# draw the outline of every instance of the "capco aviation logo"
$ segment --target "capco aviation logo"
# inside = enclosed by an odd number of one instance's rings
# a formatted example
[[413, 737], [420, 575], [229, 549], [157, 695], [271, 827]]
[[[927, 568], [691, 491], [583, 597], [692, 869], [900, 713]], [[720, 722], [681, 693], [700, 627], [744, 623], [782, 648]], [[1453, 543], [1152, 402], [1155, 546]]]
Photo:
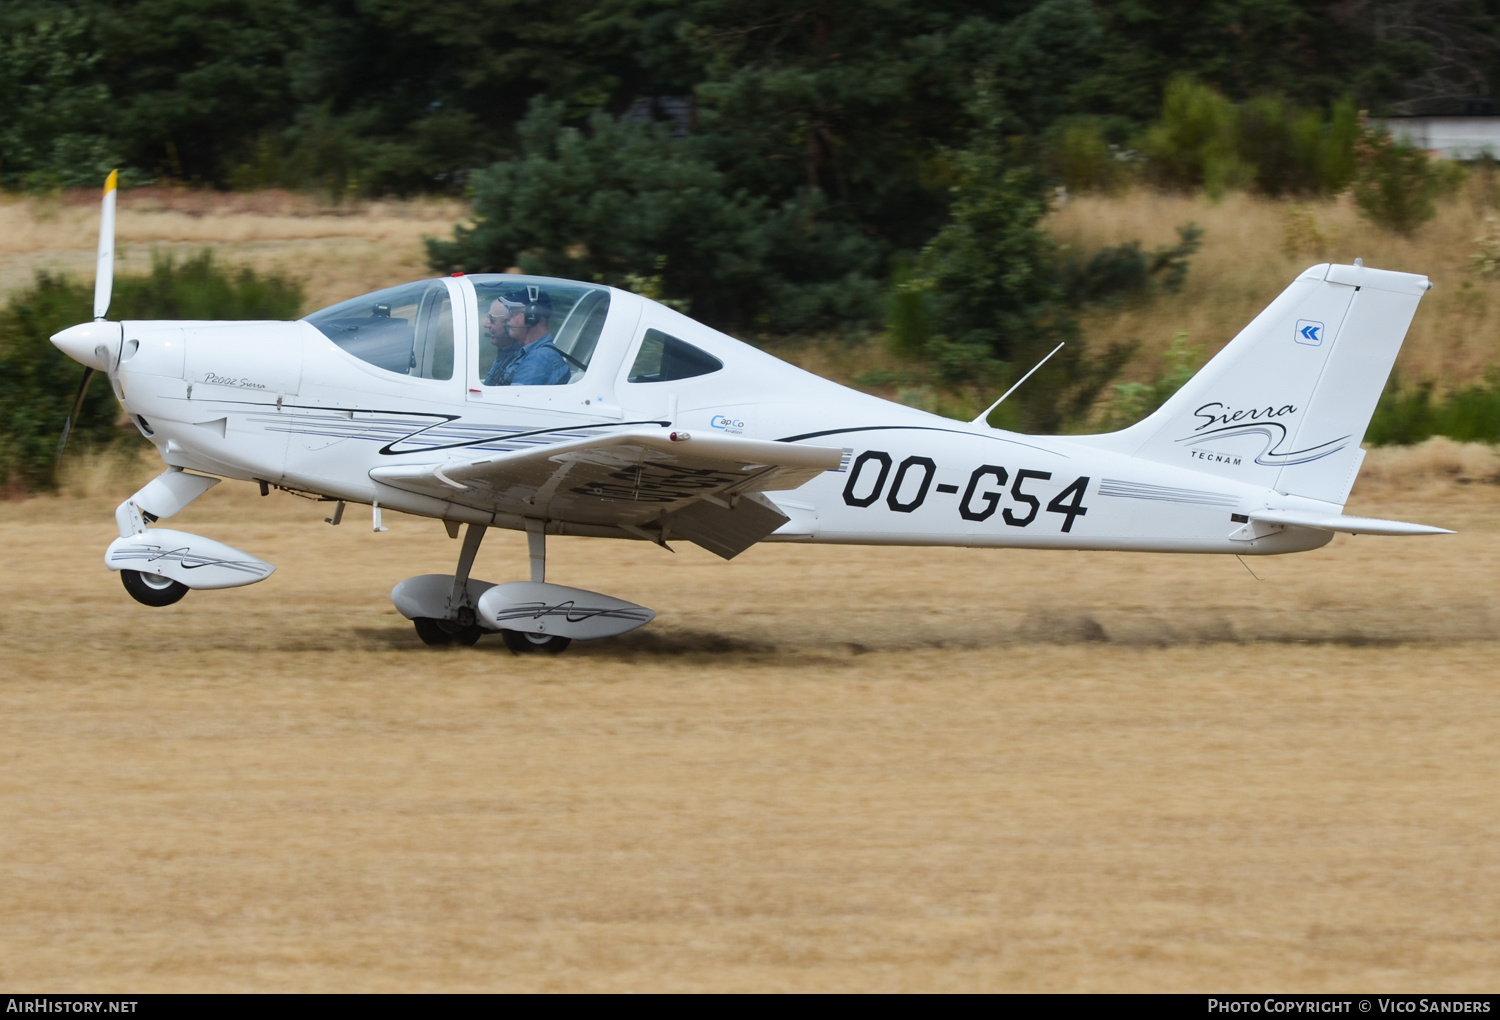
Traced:
[[1312, 320], [1298, 320], [1295, 330], [1294, 339], [1297, 343], [1312, 346], [1321, 346], [1323, 339], [1324, 323]]

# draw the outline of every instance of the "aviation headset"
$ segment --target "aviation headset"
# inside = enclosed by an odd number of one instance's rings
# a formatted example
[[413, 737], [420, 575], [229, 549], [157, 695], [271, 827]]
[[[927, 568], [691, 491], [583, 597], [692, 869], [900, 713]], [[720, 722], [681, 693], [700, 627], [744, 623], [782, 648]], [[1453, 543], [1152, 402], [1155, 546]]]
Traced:
[[514, 297], [501, 295], [501, 301], [509, 308], [518, 305], [522, 306], [525, 326], [529, 329], [535, 326], [544, 317], [550, 317], [551, 305], [550, 298], [540, 290], [537, 284], [527, 284], [524, 301], [518, 293]]

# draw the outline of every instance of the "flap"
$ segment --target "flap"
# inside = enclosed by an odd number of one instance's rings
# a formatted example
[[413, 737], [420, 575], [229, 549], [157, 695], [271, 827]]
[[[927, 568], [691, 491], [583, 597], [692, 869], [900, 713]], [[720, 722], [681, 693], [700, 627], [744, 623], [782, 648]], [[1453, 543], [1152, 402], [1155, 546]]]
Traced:
[[665, 517], [662, 522], [662, 534], [667, 538], [680, 536], [725, 559], [730, 559], [774, 532], [790, 520], [769, 498], [752, 493], [733, 497], [731, 502], [705, 500], [694, 503]]

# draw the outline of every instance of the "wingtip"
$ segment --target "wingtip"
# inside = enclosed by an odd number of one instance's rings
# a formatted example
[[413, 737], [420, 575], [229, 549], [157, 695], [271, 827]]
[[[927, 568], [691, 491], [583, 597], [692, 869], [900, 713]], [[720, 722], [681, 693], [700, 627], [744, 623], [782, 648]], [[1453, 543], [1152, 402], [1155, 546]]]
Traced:
[[103, 193], [107, 195], [117, 189], [118, 174], [118, 170], [116, 169], [111, 171], [106, 180]]

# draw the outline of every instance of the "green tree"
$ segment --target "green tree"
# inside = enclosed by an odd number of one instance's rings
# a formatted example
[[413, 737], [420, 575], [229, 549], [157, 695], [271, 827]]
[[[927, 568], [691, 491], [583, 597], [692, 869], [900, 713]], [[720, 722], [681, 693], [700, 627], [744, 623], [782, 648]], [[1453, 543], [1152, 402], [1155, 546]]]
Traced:
[[1008, 121], [982, 83], [973, 107], [980, 124], [967, 147], [948, 154], [954, 181], [948, 222], [923, 250], [910, 277], [899, 281], [888, 309], [897, 347], [930, 359], [939, 382], [997, 387], [1017, 377], [1060, 342], [1068, 344], [1002, 410], [996, 421], [1021, 429], [1054, 431], [1079, 418], [1132, 352], [1128, 347], [1113, 347], [1101, 356], [1089, 357], [1068, 300], [1057, 248], [1040, 223], [1047, 210], [1048, 183], [1005, 138]]
[[287, 65], [308, 29], [306, 6], [294, 0], [83, 0], [82, 7], [91, 10], [101, 57], [98, 67], [111, 92], [112, 135], [127, 163], [147, 173], [207, 184], [224, 183], [233, 164], [248, 152], [262, 132], [289, 119], [294, 107]]
[[0, 184], [12, 187], [43, 188], [98, 184], [119, 162], [118, 145], [109, 135], [109, 92], [96, 76], [100, 55], [90, 39], [90, 21], [84, 14], [64, 6], [48, 9], [26, 6], [7, 9], [0, 17], [0, 107], [6, 115], [0, 119]]
[[1082, 0], [1049, 0], [1041, 4], [913, 0], [703, 0], [690, 6], [683, 30], [706, 70], [696, 89], [698, 132], [708, 158], [728, 175], [734, 187], [784, 203], [799, 194], [820, 193], [821, 218], [836, 220], [874, 237], [889, 252], [919, 250], [946, 219], [948, 171], [941, 153], [964, 143], [974, 124], [969, 108], [977, 75], [988, 81], [993, 101], [1007, 110], [1015, 133], [1038, 131], [1062, 114], [1078, 112], [1079, 83], [1094, 72], [1101, 40], [1091, 6]]
[[429, 241], [429, 256], [435, 268], [493, 272], [514, 265], [531, 272], [626, 284], [629, 277], [659, 277], [663, 296], [689, 301], [696, 317], [727, 327], [757, 325], [783, 330], [873, 314], [879, 290], [870, 275], [878, 268], [878, 249], [865, 238], [820, 217], [819, 195], [795, 195], [780, 203], [734, 189], [693, 140], [673, 140], [666, 126], [625, 123], [597, 113], [585, 130], [565, 125], [562, 104], [538, 101], [518, 129], [524, 153], [474, 176], [474, 226], [457, 228], [454, 241]]

